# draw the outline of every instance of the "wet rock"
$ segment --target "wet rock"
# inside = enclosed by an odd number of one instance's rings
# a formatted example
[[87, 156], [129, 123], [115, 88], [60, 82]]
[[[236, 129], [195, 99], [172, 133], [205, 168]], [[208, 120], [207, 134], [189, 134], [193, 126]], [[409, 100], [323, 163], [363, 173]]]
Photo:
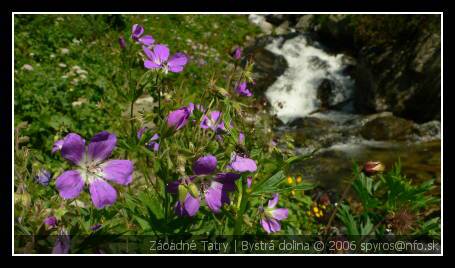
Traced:
[[261, 95], [265, 92], [267, 88], [275, 82], [278, 77], [284, 73], [288, 66], [287, 62], [283, 56], [274, 54], [264, 47], [271, 42], [271, 38], [262, 38], [257, 40], [255, 44], [251, 47], [245, 49], [245, 55], [247, 55], [247, 58], [252, 58], [254, 62], [253, 71], [253, 75], [256, 82], [255, 86], [254, 91]]
[[299, 18], [298, 22], [296, 23], [295, 28], [298, 31], [305, 32], [309, 32], [315, 29], [312, 28], [315, 26], [314, 21], [314, 15], [303, 15], [303, 16]]
[[322, 69], [323, 70], [327, 70], [329, 68], [329, 64], [324, 60], [316, 56], [314, 56], [310, 58], [309, 61], [313, 70], [318, 70]]
[[368, 122], [364, 125], [360, 132], [361, 136], [366, 139], [372, 140], [383, 141], [387, 141], [394, 140], [403, 141], [409, 138], [410, 135], [416, 132], [416, 128], [415, 124], [411, 121], [401, 118], [393, 116], [388, 116], [384, 117], [379, 117]]
[[333, 96], [334, 98], [333, 90], [335, 86], [333, 81], [332, 81], [328, 79], [323, 79], [318, 87], [317, 92], [318, 99], [320, 100], [320, 106], [322, 109], [326, 109], [330, 108], [332, 103], [333, 103]]
[[276, 28], [275, 29], [275, 34], [280, 35], [286, 34], [290, 32], [289, 23], [289, 21], [285, 21]]
[[289, 25], [295, 25], [299, 20], [299, 18], [303, 15], [293, 14], [273, 14], [271, 15], [266, 15], [265, 18], [266, 21], [275, 26], [278, 26], [284, 24], [282, 23], [286, 23]]

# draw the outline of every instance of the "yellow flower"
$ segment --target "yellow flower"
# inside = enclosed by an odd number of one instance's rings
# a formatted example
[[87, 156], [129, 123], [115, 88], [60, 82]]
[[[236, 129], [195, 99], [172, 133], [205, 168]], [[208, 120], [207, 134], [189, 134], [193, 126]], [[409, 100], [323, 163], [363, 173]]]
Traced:
[[299, 184], [302, 182], [302, 178], [303, 177], [299, 176], [296, 178], [296, 182]]
[[290, 175], [287, 179], [287, 183], [290, 185], [292, 185], [294, 181], [292, 177]]
[[292, 197], [293, 196], [297, 195], [296, 194], [296, 191], [295, 190], [291, 190]]
[[319, 209], [315, 206], [314, 208], [313, 206], [313, 211], [314, 213], [318, 213], [319, 211]]
[[311, 212], [309, 211], [308, 211], [305, 213], [309, 216], [311, 216]]

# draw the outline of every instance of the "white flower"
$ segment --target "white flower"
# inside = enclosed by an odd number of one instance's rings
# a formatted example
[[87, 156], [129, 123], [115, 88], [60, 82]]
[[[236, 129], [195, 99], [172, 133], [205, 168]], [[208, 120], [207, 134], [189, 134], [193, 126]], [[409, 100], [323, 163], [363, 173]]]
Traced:
[[26, 64], [22, 66], [22, 69], [25, 70], [29, 71], [33, 71], [33, 69], [34, 69], [32, 65], [28, 64]]
[[70, 52], [68, 48], [61, 48], [60, 52], [62, 53], [60, 54], [69, 54], [69, 52]]

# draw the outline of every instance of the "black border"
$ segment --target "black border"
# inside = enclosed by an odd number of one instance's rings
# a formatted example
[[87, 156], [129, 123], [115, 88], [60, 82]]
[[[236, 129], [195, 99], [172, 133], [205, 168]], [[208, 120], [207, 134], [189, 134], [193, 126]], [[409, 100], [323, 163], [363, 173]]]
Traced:
[[[2, 37], [0, 62], [2, 63], [1, 80], [2, 122], [3, 131], [1, 131], [2, 165], [2, 177], [0, 181], [1, 198], [0, 203], [1, 214], [0, 227], [0, 234], [2, 245], [0, 256], [12, 256], [11, 232], [12, 228], [10, 215], [12, 203], [11, 182], [12, 174], [10, 161], [12, 161], [12, 110], [12, 79], [11, 58], [12, 12], [151, 12], [272, 12], [418, 12], [444, 12], [443, 19], [447, 28], [449, 24], [448, 7], [447, 2], [442, 0], [416, 0], [412, 1], [382, 0], [290, 0], [260, 1], [246, 0], [208, 1], [204, 0], [182, 1], [173, 0], [155, 1], [121, 1], [107, 0], [89, 1], [85, 0], [75, 1], [65, 1], [47, 0], [41, 1], [27, 0], [2, 3], [7, 7], [2, 12], [0, 19]], [[447, 123], [451, 116], [446, 104], [443, 112], [446, 116], [446, 123], [442, 132], [445, 137], [443, 149], [447, 158], [449, 154], [445, 148], [449, 148], [452, 141], [446, 137], [450, 137], [451, 124]], [[443, 232], [447, 238], [448, 230], [447, 226], [448, 217], [448, 196], [443, 197], [445, 214], [443, 223], [446, 227]], [[444, 179], [444, 190], [450, 191], [449, 180], [446, 175]], [[443, 253], [447, 255], [450, 244], [446, 238]], [[450, 166], [446, 163], [443, 173], [448, 174]], [[447, 64], [444, 64], [443, 74], [447, 77]], [[446, 36], [444, 43], [447, 49], [448, 40]], [[451, 99], [446, 91], [446, 99]]]

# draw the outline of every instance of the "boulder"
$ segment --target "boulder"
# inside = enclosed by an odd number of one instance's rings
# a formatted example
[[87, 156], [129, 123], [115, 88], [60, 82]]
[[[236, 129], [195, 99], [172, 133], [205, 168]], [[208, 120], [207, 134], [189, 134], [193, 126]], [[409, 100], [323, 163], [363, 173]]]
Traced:
[[286, 59], [282, 55], [277, 55], [266, 49], [265, 50], [265, 46], [271, 42], [271, 37], [267, 37], [263, 38], [259, 38], [252, 47], [245, 48], [245, 52], [246, 58], [252, 58], [254, 62], [253, 71], [253, 76], [257, 84], [254, 87], [254, 91], [261, 95], [266, 91], [268, 87], [274, 83], [278, 77], [284, 73], [288, 66]]
[[416, 132], [416, 125], [411, 121], [401, 118], [393, 116], [385, 116], [383, 117], [378, 117], [368, 122], [361, 128], [360, 133], [363, 138], [371, 140], [384, 141], [389, 141], [394, 140], [399, 141], [403, 141], [408, 139], [410, 135]]

